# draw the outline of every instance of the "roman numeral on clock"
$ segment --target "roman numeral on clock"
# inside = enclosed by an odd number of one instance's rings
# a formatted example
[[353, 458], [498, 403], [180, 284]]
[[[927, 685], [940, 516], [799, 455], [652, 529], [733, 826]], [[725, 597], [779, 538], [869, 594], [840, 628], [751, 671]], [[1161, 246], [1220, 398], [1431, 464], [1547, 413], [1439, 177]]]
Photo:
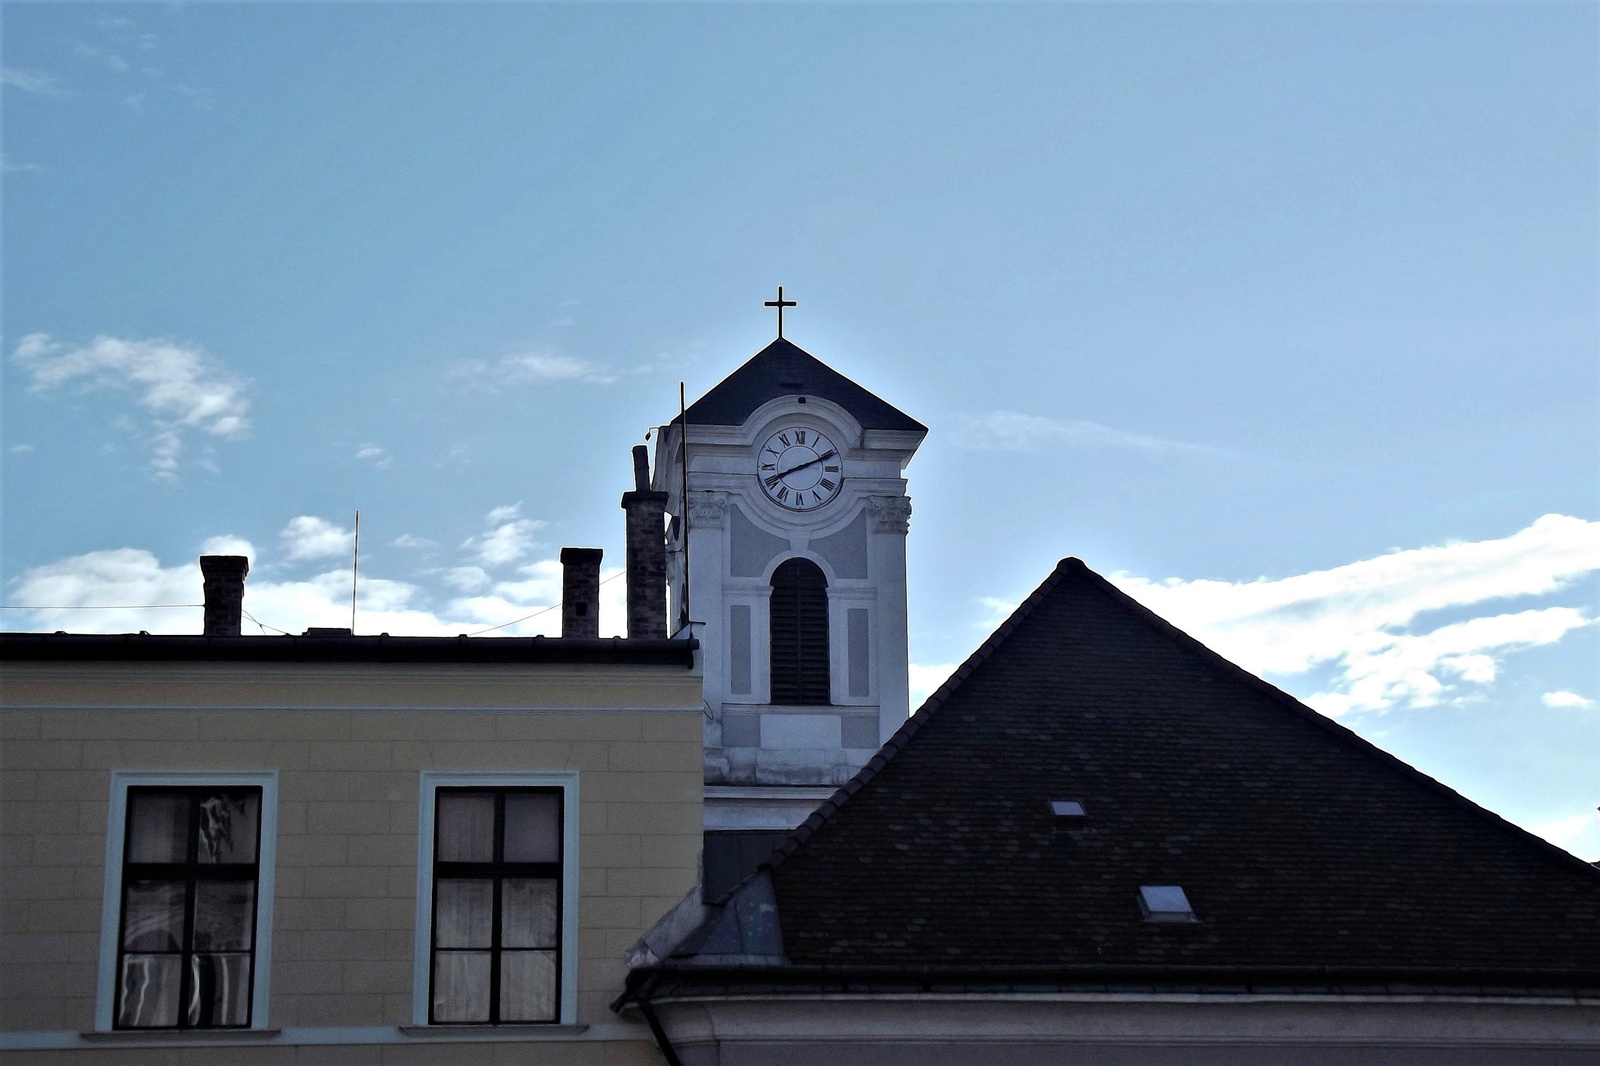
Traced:
[[774, 474], [763, 480], [768, 489], [776, 488], [779, 484], [781, 479], [778, 475]]
[[823, 489], [830, 492], [834, 489], [836, 483], [824, 477], [820, 482]]

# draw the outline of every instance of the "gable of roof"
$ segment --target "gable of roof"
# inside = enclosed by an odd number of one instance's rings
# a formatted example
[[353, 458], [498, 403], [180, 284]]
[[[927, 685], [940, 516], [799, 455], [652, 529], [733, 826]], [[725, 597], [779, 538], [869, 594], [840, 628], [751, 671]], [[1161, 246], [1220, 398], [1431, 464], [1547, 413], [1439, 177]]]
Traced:
[[[1301, 969], [1375, 971], [1600, 973], [1600, 875], [1586, 863], [1498, 818], [1202, 646], [1069, 558], [903, 727], [850, 783], [807, 820], [769, 861], [787, 955], [798, 967], [1069, 969], [1073, 971]], [[1145, 922], [1138, 903], [1141, 885], [1179, 885], [1199, 918], [1194, 924]], [[1081, 828], [1058, 825], [1047, 806], [1050, 799], [1078, 799], [1089, 813]]]
[[789, 395], [806, 395], [827, 399], [845, 409], [866, 429], [907, 430], [926, 433], [926, 427], [785, 339], [774, 340], [687, 408], [689, 423], [704, 425], [742, 425], [751, 413], [770, 400]]

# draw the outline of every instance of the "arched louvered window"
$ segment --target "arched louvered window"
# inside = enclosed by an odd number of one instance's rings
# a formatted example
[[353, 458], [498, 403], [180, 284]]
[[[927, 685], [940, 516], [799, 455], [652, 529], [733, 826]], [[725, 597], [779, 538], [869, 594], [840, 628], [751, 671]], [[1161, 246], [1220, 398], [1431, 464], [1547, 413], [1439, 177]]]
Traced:
[[795, 558], [782, 563], [773, 574], [770, 607], [771, 703], [776, 704], [830, 704], [828, 606], [826, 577], [818, 566], [808, 560]]

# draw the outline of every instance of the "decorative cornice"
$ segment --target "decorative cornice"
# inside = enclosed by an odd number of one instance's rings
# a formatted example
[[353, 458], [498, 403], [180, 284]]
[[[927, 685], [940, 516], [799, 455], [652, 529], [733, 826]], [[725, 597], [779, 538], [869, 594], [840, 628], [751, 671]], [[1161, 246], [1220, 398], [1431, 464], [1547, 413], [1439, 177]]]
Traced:
[[909, 528], [909, 518], [912, 512], [910, 498], [905, 496], [867, 496], [871, 524], [874, 532], [892, 533], [903, 535], [907, 533]]

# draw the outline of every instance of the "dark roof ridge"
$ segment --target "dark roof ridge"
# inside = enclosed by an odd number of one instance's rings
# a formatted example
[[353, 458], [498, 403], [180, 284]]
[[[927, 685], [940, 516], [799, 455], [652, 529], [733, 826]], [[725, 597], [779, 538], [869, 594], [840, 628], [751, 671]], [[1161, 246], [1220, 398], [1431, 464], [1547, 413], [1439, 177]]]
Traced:
[[836, 811], [879, 773], [909, 742], [957, 687], [980, 666], [1055, 587], [1068, 572], [1079, 571], [1092, 574], [1080, 558], [1068, 557], [1061, 560], [1052, 572], [1012, 613], [895, 732], [863, 767], [799, 825], [787, 839], [777, 846], [762, 868], [774, 870], [829, 820]]
[[1256, 689], [1301, 717], [1364, 754], [1384, 761], [1472, 813], [1516, 834], [1570, 865], [1582, 868], [1593, 874], [1600, 872], [1595, 866], [1479, 805], [1448, 786], [1360, 736], [1353, 731], [1305, 704], [1292, 695], [1234, 663], [1139, 602], [1103, 576], [1084, 566], [1082, 571], [1117, 603], [1152, 627], [1165, 638], [1194, 653], [1222, 672]]

